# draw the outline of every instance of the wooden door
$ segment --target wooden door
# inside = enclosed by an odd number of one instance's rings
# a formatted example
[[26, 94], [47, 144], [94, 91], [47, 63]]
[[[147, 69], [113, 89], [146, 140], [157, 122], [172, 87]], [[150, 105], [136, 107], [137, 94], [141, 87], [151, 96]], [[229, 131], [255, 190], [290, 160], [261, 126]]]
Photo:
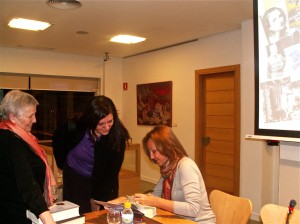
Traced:
[[207, 69], [195, 70], [196, 78], [196, 118], [195, 137], [196, 141], [195, 160], [201, 170], [206, 186], [208, 194], [214, 189], [218, 189], [233, 195], [239, 195], [240, 145], [240, 65], [229, 66]]

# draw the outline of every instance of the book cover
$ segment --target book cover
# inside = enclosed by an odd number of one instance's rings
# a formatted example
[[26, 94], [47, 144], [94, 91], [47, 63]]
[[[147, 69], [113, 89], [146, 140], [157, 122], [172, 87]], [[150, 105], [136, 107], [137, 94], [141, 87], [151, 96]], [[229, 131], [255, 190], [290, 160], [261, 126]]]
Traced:
[[53, 218], [55, 221], [59, 221], [63, 219], [71, 218], [77, 216], [79, 216], [79, 205], [76, 204], [69, 201], [62, 201], [56, 203], [52, 206], [50, 208], [50, 213], [51, 213]]
[[[79, 216], [79, 207], [78, 205], [68, 201], [62, 201], [56, 203], [49, 208], [49, 210], [55, 222], [78, 216]], [[31, 212], [32, 211], [27, 210], [26, 213], [27, 218], [29, 218], [35, 224], [42, 224], [42, 221]]]

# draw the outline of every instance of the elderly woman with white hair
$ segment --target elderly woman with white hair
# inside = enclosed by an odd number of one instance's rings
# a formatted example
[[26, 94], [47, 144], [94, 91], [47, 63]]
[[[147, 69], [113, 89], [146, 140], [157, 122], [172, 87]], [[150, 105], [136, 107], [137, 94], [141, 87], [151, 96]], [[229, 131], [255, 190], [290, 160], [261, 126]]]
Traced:
[[32, 95], [18, 90], [12, 90], [6, 94], [1, 103], [0, 109], [0, 113], [2, 117], [0, 124], [0, 177], [1, 181], [0, 200], [1, 223], [14, 223], [31, 224], [31, 220], [26, 217], [26, 210], [29, 210], [42, 220], [43, 224], [53, 224], [55, 223], [49, 211], [48, 207], [52, 205], [56, 197], [57, 190], [55, 181], [51, 170], [48, 164], [45, 152], [39, 145], [37, 139], [30, 132], [33, 124], [36, 123], [36, 109], [38, 102]]

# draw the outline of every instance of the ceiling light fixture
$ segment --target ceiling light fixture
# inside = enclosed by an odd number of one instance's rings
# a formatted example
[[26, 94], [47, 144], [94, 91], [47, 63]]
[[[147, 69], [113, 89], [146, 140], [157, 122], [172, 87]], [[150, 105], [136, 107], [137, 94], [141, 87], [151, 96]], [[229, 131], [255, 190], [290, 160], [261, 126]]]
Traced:
[[144, 41], [146, 40], [146, 38], [134, 36], [126, 35], [119, 35], [114, 37], [109, 41], [120, 43], [128, 44], [132, 44]]
[[71, 9], [77, 9], [81, 7], [82, 5], [80, 1], [78, 0], [48, 0], [47, 5], [53, 8], [66, 10]]
[[51, 24], [44, 22], [32, 20], [20, 18], [15, 18], [11, 20], [8, 25], [9, 27], [14, 28], [30, 30], [35, 31], [44, 30], [50, 26]]

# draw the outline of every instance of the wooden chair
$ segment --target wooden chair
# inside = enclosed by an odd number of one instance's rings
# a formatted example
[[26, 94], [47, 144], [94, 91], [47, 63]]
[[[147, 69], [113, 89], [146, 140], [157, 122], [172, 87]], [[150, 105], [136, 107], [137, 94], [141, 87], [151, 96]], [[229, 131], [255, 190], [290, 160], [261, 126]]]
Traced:
[[[288, 207], [272, 204], [267, 204], [263, 206], [260, 211], [260, 214], [263, 224], [286, 224], [286, 222], [288, 211]], [[292, 214], [290, 214], [289, 219], [289, 224], [300, 224], [300, 210], [298, 209], [294, 209]]]
[[211, 206], [211, 207], [216, 216], [216, 218], [217, 224], [247, 224], [248, 221], [252, 212], [252, 203], [249, 199], [236, 196], [223, 192], [219, 190], [214, 190], [210, 193], [209, 198]]

